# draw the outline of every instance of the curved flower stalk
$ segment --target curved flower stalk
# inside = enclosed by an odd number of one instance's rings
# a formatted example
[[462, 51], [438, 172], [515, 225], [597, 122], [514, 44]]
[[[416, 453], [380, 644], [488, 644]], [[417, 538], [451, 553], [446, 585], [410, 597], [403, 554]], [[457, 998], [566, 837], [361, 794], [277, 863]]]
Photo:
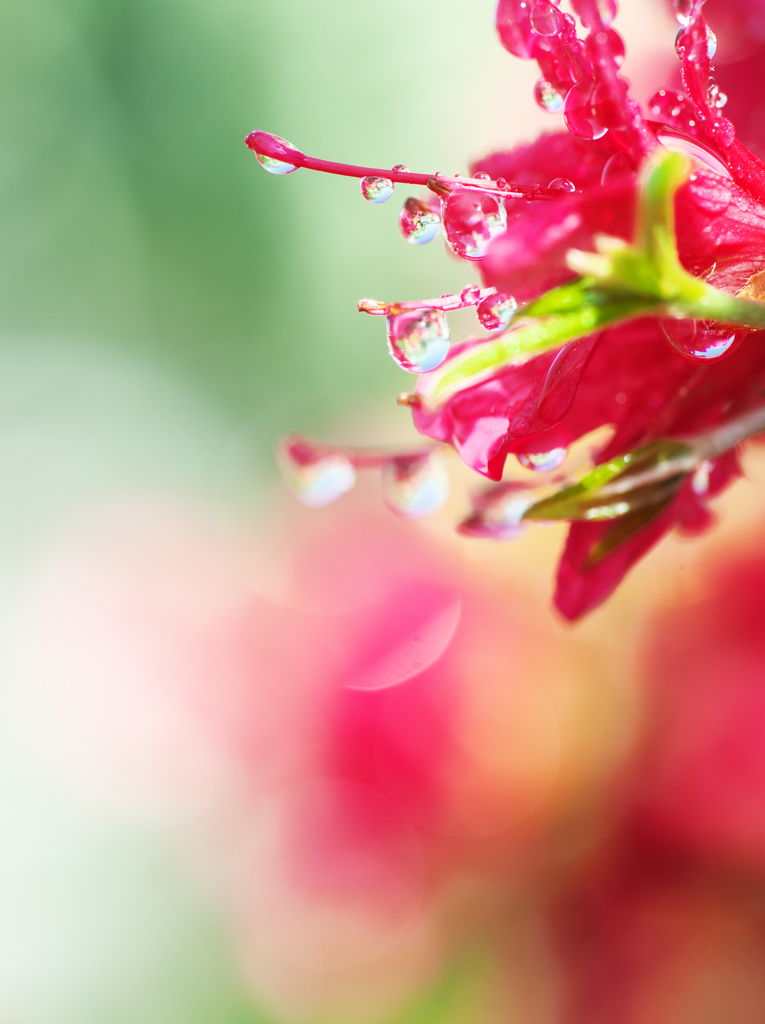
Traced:
[[[722, 113], [726, 98], [715, 83], [711, 65], [717, 43], [701, 12], [704, 0], [675, 0], [683, 93], [659, 88], [644, 116], [619, 73], [625, 45], [613, 27], [616, 0], [571, 0], [578, 20], [560, 10], [557, 0], [498, 0], [495, 22], [500, 41], [517, 58], [537, 61], [542, 75], [533, 94], [543, 109], [564, 114], [567, 131], [544, 134], [533, 143], [485, 157], [465, 177], [339, 164], [307, 156], [279, 137], [253, 131], [246, 141], [266, 170], [285, 175], [301, 167], [358, 178], [365, 200], [385, 202], [399, 185], [425, 186], [424, 196], [406, 198], [398, 223], [411, 244], [426, 244], [441, 231], [452, 251], [478, 268], [484, 284], [433, 300], [389, 302], [362, 298], [359, 311], [386, 318], [389, 353], [402, 368], [418, 376], [414, 391], [398, 397], [422, 435], [453, 448], [470, 468], [499, 482], [510, 454], [528, 468], [549, 472], [560, 467], [571, 442], [606, 424], [615, 428], [609, 444], [593, 456], [595, 468], [578, 481], [560, 480], [537, 489], [505, 483], [481, 496], [460, 530], [468, 535], [509, 539], [535, 519], [565, 519], [572, 523], [559, 571], [555, 603], [565, 617], [576, 619], [604, 600], [632, 565], [672, 527], [696, 533], [712, 521], [706, 502], [738, 475], [737, 445], [765, 428], [765, 294], [765, 164], [737, 140], [733, 124]], [[294, 481], [296, 464], [313, 467], [308, 504], [320, 504], [350, 488], [363, 458], [321, 445], [303, 457], [288, 445], [281, 450]], [[381, 456], [384, 480], [406, 476], [412, 513], [387, 503], [410, 518], [439, 507], [447, 492], [431, 478], [439, 456], [427, 450]], [[487, 335], [452, 344], [447, 313], [472, 306]], [[315, 484], [324, 471], [334, 483]]]

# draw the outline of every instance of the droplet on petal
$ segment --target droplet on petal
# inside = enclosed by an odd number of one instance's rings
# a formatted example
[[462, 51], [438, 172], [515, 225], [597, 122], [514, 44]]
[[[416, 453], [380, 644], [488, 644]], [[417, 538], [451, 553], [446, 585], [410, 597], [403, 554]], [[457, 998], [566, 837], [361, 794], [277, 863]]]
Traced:
[[448, 320], [444, 311], [430, 308], [402, 312], [389, 315], [387, 319], [388, 325], [387, 335], [390, 354], [403, 369], [415, 373], [427, 372], [434, 369], [442, 363], [448, 354], [450, 343]]
[[282, 138], [265, 132], [252, 132], [245, 141], [248, 147], [254, 151], [258, 161], [263, 168], [270, 173], [281, 175], [291, 173], [297, 169], [297, 165], [284, 158], [274, 155], [267, 155], [260, 147], [265, 143], [269, 143], [277, 149], [282, 148], [286, 150], [296, 150], [295, 146]]
[[525, 453], [517, 455], [518, 462], [526, 468], [539, 472], [550, 472], [558, 468], [565, 460], [567, 453], [567, 449], [563, 447], [558, 447], [542, 453]]
[[605, 185], [617, 180], [629, 177], [633, 177], [635, 173], [631, 159], [623, 151], [619, 151], [610, 157], [604, 166], [601, 178], [601, 185]]
[[394, 184], [390, 179], [374, 176], [368, 176], [361, 179], [360, 184], [361, 192], [365, 200], [377, 204], [383, 203], [387, 201], [393, 193], [394, 189]]
[[687, 359], [694, 362], [704, 362], [718, 358], [736, 349], [748, 332], [701, 320], [664, 319], [660, 321], [661, 330], [674, 350]]
[[699, 140], [678, 128], [670, 127], [662, 127], [656, 131], [657, 140], [669, 151], [682, 153], [703, 166], [726, 178], [732, 178], [731, 171], [716, 152]]
[[385, 503], [395, 513], [405, 519], [417, 519], [430, 515], [439, 509], [448, 498], [450, 489], [448, 476], [439, 457], [433, 453], [421, 455], [394, 457], [387, 461], [382, 468], [382, 484]]
[[513, 296], [507, 293], [499, 292], [488, 296], [479, 303], [476, 310], [479, 321], [484, 328], [490, 331], [503, 330], [509, 325], [517, 309], [517, 303]]
[[444, 235], [449, 245], [457, 255], [470, 260], [480, 260], [486, 256], [491, 242], [506, 227], [506, 215], [504, 203], [488, 194], [466, 190], [458, 190], [451, 193], [443, 202]]
[[561, 177], [559, 177], [552, 180], [548, 185], [548, 190], [555, 193], [565, 194], [574, 192], [576, 188], [573, 182], [568, 179]]
[[531, 11], [530, 20], [534, 31], [543, 36], [556, 36], [564, 26], [563, 16], [557, 8], [547, 0], [536, 0]]
[[474, 173], [473, 178], [479, 180], [491, 180], [491, 176], [488, 172], [482, 171]]
[[536, 83], [533, 91], [534, 99], [539, 106], [550, 113], [558, 113], [562, 111], [565, 103], [565, 93], [547, 80], [541, 77]]
[[287, 438], [280, 446], [277, 454], [284, 477], [302, 503], [310, 507], [320, 507], [330, 504], [353, 487], [356, 477], [356, 471], [349, 458], [340, 452], [333, 452], [320, 449], [303, 440]]
[[593, 76], [587, 76], [570, 89], [566, 98], [564, 108], [564, 117], [568, 128], [574, 135], [591, 140], [596, 140], [604, 136], [608, 130], [594, 102], [595, 81]]
[[531, 23], [531, 10], [535, 0], [498, 0], [495, 16], [495, 26], [502, 45], [513, 55], [524, 60], [533, 60], [535, 45], [538, 37], [534, 33]]
[[419, 245], [425, 244], [433, 240], [438, 233], [441, 221], [439, 214], [433, 210], [425, 203], [413, 197], [409, 197], [402, 208], [399, 218], [399, 228], [405, 239], [412, 244]]

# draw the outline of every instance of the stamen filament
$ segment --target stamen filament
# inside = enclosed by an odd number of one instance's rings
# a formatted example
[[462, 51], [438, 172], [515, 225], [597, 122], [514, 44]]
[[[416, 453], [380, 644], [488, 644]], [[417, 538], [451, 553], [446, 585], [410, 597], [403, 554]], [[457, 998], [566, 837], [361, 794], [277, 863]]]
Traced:
[[394, 314], [408, 310], [425, 309], [438, 309], [446, 312], [469, 307], [476, 306], [483, 300], [496, 292], [496, 288], [490, 287], [481, 289], [467, 287], [460, 295], [452, 294], [445, 294], [437, 298], [426, 300], [410, 300], [387, 304], [382, 301], [364, 298], [358, 301], [357, 308], [359, 312], [365, 312], [370, 315], [379, 316]]
[[403, 448], [385, 447], [362, 447], [330, 444], [313, 440], [294, 432], [284, 437], [278, 446], [286, 451], [295, 446], [302, 446], [319, 456], [343, 455], [357, 469], [379, 469], [392, 459], [402, 459], [422, 457], [437, 451], [447, 455], [453, 451], [451, 446], [435, 442], [430, 442]]

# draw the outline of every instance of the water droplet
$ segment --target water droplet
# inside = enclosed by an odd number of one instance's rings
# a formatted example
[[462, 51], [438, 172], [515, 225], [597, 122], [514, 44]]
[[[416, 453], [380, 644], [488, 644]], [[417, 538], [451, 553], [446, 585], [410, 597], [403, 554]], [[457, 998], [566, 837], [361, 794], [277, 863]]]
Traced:
[[654, 119], [687, 131], [695, 122], [695, 113], [693, 105], [684, 94], [671, 90], [661, 89], [653, 95], [649, 101], [649, 111]]
[[484, 328], [490, 331], [503, 330], [509, 325], [517, 309], [517, 303], [513, 296], [503, 292], [499, 292], [488, 296], [477, 306], [477, 314], [479, 321]]
[[618, 151], [609, 158], [604, 167], [601, 177], [601, 185], [606, 185], [614, 181], [634, 176], [635, 172], [633, 168], [631, 159], [623, 151]]
[[512, 437], [519, 437], [524, 436], [529, 432], [531, 425], [530, 419], [526, 416], [522, 415], [516, 415], [510, 423], [509, 432]]
[[608, 26], [613, 22], [618, 12], [618, 6], [616, 0], [598, 0], [598, 8], [603, 25]]
[[563, 16], [560, 11], [547, 0], [536, 0], [531, 11], [530, 19], [533, 29], [542, 36], [556, 36], [564, 26]]
[[663, 127], [656, 131], [657, 140], [669, 151], [682, 153], [708, 169], [720, 175], [730, 179], [732, 176], [730, 170], [717, 154], [709, 147], [699, 140], [678, 128], [670, 127]]
[[624, 62], [626, 54], [625, 42], [619, 33], [611, 27], [602, 30], [598, 35], [600, 37], [605, 33], [609, 50], [616, 66], [621, 67]]
[[254, 132], [245, 139], [246, 143], [255, 153], [257, 160], [264, 169], [270, 173], [281, 175], [291, 173], [297, 169], [297, 165], [277, 156], [270, 156], [263, 152], [260, 148], [264, 143], [274, 145], [277, 149], [282, 147], [288, 150], [296, 150], [295, 146], [282, 138], [268, 133]]
[[595, 82], [593, 76], [587, 76], [570, 89], [565, 101], [564, 116], [568, 128], [574, 135], [591, 140], [596, 140], [604, 136], [608, 129], [604, 123], [594, 102]]
[[548, 185], [548, 190], [555, 193], [565, 194], [574, 192], [576, 188], [573, 182], [565, 178], [559, 177], [552, 180]]
[[675, 0], [674, 6], [676, 19], [683, 28], [689, 25], [694, 4], [694, 0]]
[[466, 304], [475, 304], [480, 294], [480, 288], [475, 285], [468, 285], [461, 291], [460, 296], [461, 301]]
[[506, 223], [506, 214], [503, 202], [488, 194], [466, 190], [455, 190], [443, 202], [444, 234], [449, 245], [457, 255], [470, 260], [480, 260], [486, 256], [491, 241], [504, 230]]
[[320, 449], [306, 441], [298, 439], [286, 439], [279, 448], [278, 457], [283, 474], [301, 502], [310, 507], [320, 507], [330, 504], [353, 487], [356, 477], [355, 469], [349, 458], [344, 454]]
[[660, 321], [662, 331], [674, 350], [685, 358], [695, 362], [704, 362], [718, 358], [736, 349], [748, 332], [700, 320], [687, 320], [665, 319]]
[[377, 204], [383, 203], [387, 201], [393, 193], [394, 189], [394, 184], [390, 179], [374, 176], [368, 176], [361, 179], [360, 185], [361, 192], [365, 200]]
[[531, 60], [534, 56], [534, 52], [538, 37], [533, 31], [530, 17], [533, 0], [498, 0], [495, 17], [495, 26], [502, 45], [513, 55], [524, 60]]
[[520, 464], [526, 468], [539, 472], [550, 472], [558, 468], [565, 460], [567, 453], [567, 449], [562, 447], [541, 453], [528, 453], [518, 454], [517, 458]]
[[393, 512], [405, 519], [418, 519], [434, 513], [444, 504], [449, 495], [449, 480], [440, 458], [432, 453], [423, 455], [395, 457], [387, 461], [382, 467], [382, 486], [385, 503]]
[[534, 99], [541, 108], [551, 113], [558, 113], [563, 110], [565, 102], [565, 95], [564, 91], [558, 88], [544, 78], [540, 78], [536, 83], [533, 91]]
[[712, 60], [715, 55], [717, 48], [717, 39], [715, 34], [707, 24], [706, 29], [706, 50], [708, 59]]
[[392, 171], [398, 173], [408, 173], [409, 169], [406, 165], [402, 164], [397, 164], [392, 167]]
[[473, 179], [484, 180], [491, 180], [491, 175], [484, 171], [478, 171], [473, 175]]
[[502, 190], [506, 190], [508, 186], [506, 180], [500, 176], [496, 181], [497, 187]]
[[522, 517], [527, 508], [534, 502], [533, 494], [524, 483], [517, 481], [506, 481], [473, 498], [474, 512], [458, 526], [458, 533], [468, 537], [501, 540], [513, 540], [526, 532], [530, 524], [522, 521]]
[[442, 363], [448, 354], [450, 343], [448, 320], [444, 312], [437, 309], [421, 309], [388, 315], [388, 346], [391, 355], [400, 366], [410, 372], [419, 373], [426, 372], [434, 369]]
[[710, 475], [715, 463], [705, 459], [698, 467], [694, 473], [692, 478], [691, 485], [692, 489], [696, 495], [701, 496], [706, 495], [709, 489]]
[[399, 218], [399, 227], [404, 238], [412, 244], [419, 245], [425, 244], [433, 240], [437, 236], [441, 220], [439, 214], [433, 210], [425, 203], [413, 197], [409, 197], [402, 208]]
[[543, 424], [549, 426], [559, 422], [572, 406], [582, 374], [592, 351], [599, 338], [596, 334], [569, 343], [561, 348], [548, 369], [537, 404], [536, 413], [538, 420]]

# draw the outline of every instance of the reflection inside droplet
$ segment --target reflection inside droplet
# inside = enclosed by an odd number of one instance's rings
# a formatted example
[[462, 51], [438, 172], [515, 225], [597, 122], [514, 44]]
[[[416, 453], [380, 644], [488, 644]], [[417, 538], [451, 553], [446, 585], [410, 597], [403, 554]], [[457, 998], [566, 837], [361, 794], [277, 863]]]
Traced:
[[441, 309], [421, 309], [393, 314], [387, 317], [388, 328], [387, 333], [389, 351], [394, 360], [404, 369], [410, 372], [419, 373], [430, 371], [440, 365], [447, 356], [450, 345], [449, 325], [446, 315]]
[[368, 176], [361, 179], [360, 184], [361, 192], [365, 200], [372, 203], [379, 204], [386, 202], [391, 196], [394, 190], [394, 183], [390, 179], [374, 176]]
[[559, 447], [546, 452], [538, 453], [523, 453], [517, 455], [518, 462], [526, 468], [539, 472], [549, 472], [558, 468], [565, 460], [568, 450], [564, 447]]
[[393, 457], [382, 468], [382, 482], [384, 499], [389, 508], [395, 513], [405, 519], [418, 519], [429, 515], [438, 510], [449, 497], [449, 480], [440, 458], [434, 452], [420, 455]]

